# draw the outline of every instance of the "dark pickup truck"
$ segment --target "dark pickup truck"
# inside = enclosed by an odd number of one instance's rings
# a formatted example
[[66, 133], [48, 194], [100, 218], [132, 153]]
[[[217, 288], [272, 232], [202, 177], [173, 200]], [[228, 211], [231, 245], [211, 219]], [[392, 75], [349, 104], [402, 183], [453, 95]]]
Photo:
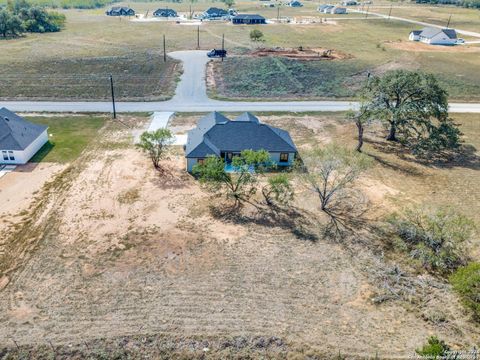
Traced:
[[226, 57], [227, 53], [227, 51], [225, 50], [214, 49], [207, 53], [207, 55], [209, 58], [213, 58], [220, 57], [218, 58]]

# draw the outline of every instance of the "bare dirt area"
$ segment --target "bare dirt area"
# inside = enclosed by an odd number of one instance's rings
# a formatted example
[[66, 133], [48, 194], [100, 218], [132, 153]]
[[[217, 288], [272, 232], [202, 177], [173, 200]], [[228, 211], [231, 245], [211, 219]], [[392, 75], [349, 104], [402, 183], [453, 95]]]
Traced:
[[[294, 207], [301, 214], [314, 214], [302, 225], [311, 236], [307, 238], [277, 215], [259, 213], [251, 209], [239, 216], [225, 217], [218, 199], [212, 199], [185, 170], [181, 149], [176, 149], [170, 160], [164, 162], [165, 175], [160, 176], [146, 157], [130, 143], [132, 129], [108, 123], [102, 134], [103, 143], [90, 146], [71, 166], [59, 173], [48, 188], [39, 192], [38, 199], [45, 199], [41, 214], [30, 213], [34, 220], [28, 233], [18, 232], [17, 241], [21, 244], [24, 236], [36, 245], [16, 270], [9, 273], [10, 282], [0, 293], [0, 356], [3, 347], [15, 352], [15, 342], [20, 346], [43, 345], [46, 353], [87, 354], [98, 357], [97, 346], [111, 355], [116, 348], [160, 358], [181, 350], [190, 356], [205, 354], [222, 359], [226, 347], [252, 357], [266, 355], [276, 358], [313, 356], [331, 358], [341, 352], [358, 358], [378, 354], [382, 359], [410, 355], [429, 335], [436, 334], [458, 347], [469, 346], [480, 339], [478, 330], [461, 311], [461, 307], [446, 285], [424, 276], [405, 272], [401, 279], [410, 284], [412, 301], [404, 301], [401, 296], [377, 304], [372, 300], [386, 291], [385, 283], [392, 289], [396, 286], [388, 274], [393, 264], [372, 247], [361, 242], [362, 234], [343, 243], [324, 236], [312, 219], [322, 219], [310, 194], [300, 190]], [[260, 116], [263, 121], [289, 130], [301, 149], [333, 141], [351, 141], [353, 127], [327, 114], [302, 116], [280, 115]], [[404, 191], [393, 178], [395, 169], [387, 168], [387, 174], [379, 169], [361, 183], [372, 203], [379, 205]], [[172, 125], [185, 132], [199, 116], [186, 114], [173, 119]], [[426, 304], [444, 314], [446, 320], [439, 325], [426, 319]], [[133, 127], [137, 120], [123, 121]], [[423, 182], [418, 177], [410, 182]]]
[[463, 45], [449, 46], [444, 46], [430, 45], [423, 43], [419, 42], [407, 41], [388, 41], [383, 43], [388, 47], [400, 50], [416, 52], [444, 52], [467, 53], [475, 53], [480, 52], [480, 47], [474, 46]]
[[326, 60], [333, 60], [348, 59], [353, 57], [337, 50], [322, 48], [258, 48], [250, 53], [250, 56], [259, 57], [270, 56], [309, 61]]

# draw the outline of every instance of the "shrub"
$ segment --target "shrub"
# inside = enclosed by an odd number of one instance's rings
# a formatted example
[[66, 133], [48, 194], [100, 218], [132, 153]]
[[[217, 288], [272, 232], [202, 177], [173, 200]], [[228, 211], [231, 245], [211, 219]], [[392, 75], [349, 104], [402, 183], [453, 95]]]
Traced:
[[432, 336], [427, 340], [427, 344], [423, 345], [422, 349], [416, 349], [416, 353], [421, 356], [430, 359], [445, 358], [450, 353], [450, 348], [443, 340], [439, 340], [436, 336]]
[[472, 235], [474, 227], [472, 221], [462, 215], [456, 213], [450, 209], [443, 209], [433, 210], [418, 208], [406, 210], [403, 214], [394, 214], [388, 220], [397, 236], [404, 242], [412, 257], [421, 261], [423, 267], [432, 272], [438, 272], [442, 274], [450, 273], [454, 271], [460, 266], [465, 265], [465, 253], [463, 245]]
[[454, 289], [460, 296], [464, 305], [472, 310], [476, 319], [480, 320], [480, 263], [476, 262], [460, 268], [450, 276], [450, 281]]

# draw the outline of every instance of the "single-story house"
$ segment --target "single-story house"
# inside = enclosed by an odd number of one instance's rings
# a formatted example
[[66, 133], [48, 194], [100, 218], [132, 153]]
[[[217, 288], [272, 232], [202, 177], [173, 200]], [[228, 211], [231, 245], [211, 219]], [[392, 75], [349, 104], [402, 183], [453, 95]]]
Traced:
[[135, 15], [135, 11], [132, 9], [128, 7], [112, 7], [112, 8], [106, 11], [106, 15], [111, 16], [133, 16]]
[[47, 126], [35, 124], [28, 121], [5, 108], [0, 108], [0, 164], [24, 164], [28, 162], [48, 140]]
[[335, 6], [334, 7], [330, 9], [329, 13], [332, 14], [345, 14], [347, 13], [347, 9], [345, 7], [341, 7]]
[[241, 14], [234, 16], [232, 19], [232, 23], [235, 24], [245, 24], [249, 25], [256, 24], [266, 24], [266, 20], [263, 16], [256, 14]]
[[296, 0], [293, 0], [288, 3], [288, 6], [293, 7], [302, 7], [303, 5], [300, 1]]
[[346, 0], [342, 2], [341, 5], [346, 6], [353, 6], [358, 5], [358, 2], [354, 0]]
[[202, 18], [205, 19], [213, 20], [218, 19], [224, 19], [228, 17], [230, 13], [226, 10], [220, 8], [212, 7], [208, 9], [202, 14]]
[[185, 154], [187, 161], [187, 171], [191, 172], [195, 164], [202, 163], [207, 156], [218, 156], [224, 159], [227, 167], [230, 164], [234, 156], [238, 156], [243, 150], [265, 150], [269, 152], [272, 160], [277, 166], [289, 166], [293, 165], [297, 153], [297, 149], [288, 132], [284, 130], [265, 124], [261, 123], [258, 118], [249, 113], [245, 113], [232, 120], [229, 119], [217, 112], [212, 112], [199, 120], [197, 127], [189, 131], [187, 137], [187, 142], [185, 146]]
[[327, 9], [331, 9], [335, 6], [327, 4], [323, 4], [319, 6], [317, 10], [320, 12], [325, 13]]
[[162, 9], [158, 9], [153, 12], [153, 16], [158, 17], [178, 17], [177, 13], [175, 10], [166, 8]]
[[419, 41], [427, 44], [436, 45], [454, 45], [457, 43], [458, 39], [456, 31], [453, 29], [449, 29], [445, 28], [443, 29], [431, 27], [427, 27], [421, 30], [415, 30], [410, 33], [409, 39], [413, 41]]

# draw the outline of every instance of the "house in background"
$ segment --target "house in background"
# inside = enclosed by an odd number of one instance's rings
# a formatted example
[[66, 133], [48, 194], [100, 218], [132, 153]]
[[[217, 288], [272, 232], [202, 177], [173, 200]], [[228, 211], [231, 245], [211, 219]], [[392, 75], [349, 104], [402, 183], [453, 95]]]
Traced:
[[234, 16], [232, 19], [232, 23], [235, 24], [245, 24], [249, 25], [260, 24], [266, 24], [266, 20], [263, 16], [256, 14], [241, 14]]
[[201, 17], [202, 19], [211, 20], [217, 20], [224, 19], [228, 18], [230, 14], [227, 10], [221, 9], [222, 8], [211, 7], [204, 12]]
[[157, 10], [153, 12], [153, 16], [156, 17], [168, 17], [166, 18], [173, 17], [178, 17], [176, 10], [165, 8], [163, 9], [157, 9]]
[[322, 13], [326, 13], [333, 8], [335, 7], [332, 5], [327, 4], [323, 4], [319, 6], [317, 10]]
[[421, 30], [415, 30], [409, 33], [409, 40], [414, 41], [419, 41], [427, 44], [436, 45], [454, 45], [458, 43], [458, 39], [456, 31], [452, 29], [445, 28], [443, 29], [431, 27], [426, 27]]
[[27, 163], [48, 141], [47, 126], [34, 124], [28, 121], [5, 108], [0, 108], [0, 164], [13, 164], [15, 165]]
[[334, 7], [330, 9], [328, 13], [333, 14], [345, 14], [347, 13], [347, 9], [344, 7], [334, 6]]
[[258, 118], [249, 113], [245, 113], [239, 116], [234, 120], [229, 119], [217, 112], [213, 112], [200, 119], [196, 127], [188, 132], [185, 148], [185, 154], [187, 161], [187, 171], [191, 172], [195, 164], [202, 163], [207, 156], [218, 156], [224, 159], [226, 166], [230, 165], [234, 156], [238, 156], [243, 150], [265, 150], [269, 152], [272, 161], [278, 166], [289, 166], [293, 165], [297, 152], [296, 147], [287, 131], [261, 123]]
[[112, 8], [106, 11], [106, 15], [111, 16], [133, 16], [135, 15], [135, 11], [132, 9], [128, 7], [112, 7]]
[[288, 6], [293, 7], [303, 7], [303, 5], [300, 1], [296, 0], [293, 0], [288, 3]]
[[353, 0], [346, 0], [342, 2], [341, 5], [346, 6], [354, 6], [359, 5], [357, 1]]

